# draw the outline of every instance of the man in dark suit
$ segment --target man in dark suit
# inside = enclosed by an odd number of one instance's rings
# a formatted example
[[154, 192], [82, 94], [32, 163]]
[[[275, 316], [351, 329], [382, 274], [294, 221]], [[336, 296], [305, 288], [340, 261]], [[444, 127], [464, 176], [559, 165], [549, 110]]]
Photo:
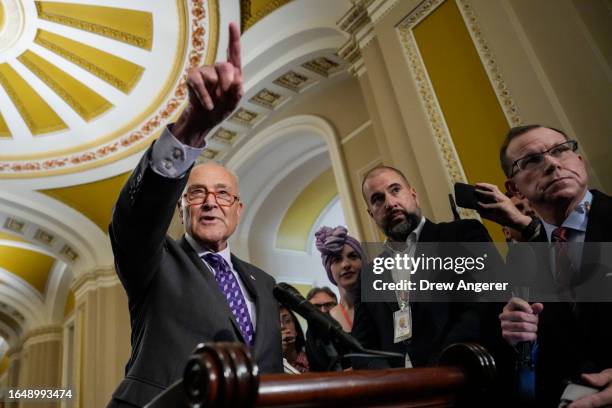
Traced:
[[[565, 133], [559, 130], [538, 125], [529, 125], [510, 129], [500, 152], [501, 165], [507, 176], [506, 188], [513, 193], [526, 198], [542, 220], [529, 219], [513, 210], [505, 196], [495, 189], [483, 192], [493, 203], [482, 205], [487, 209], [481, 215], [523, 232], [523, 240], [537, 242], [612, 242], [612, 198], [598, 191], [588, 189], [588, 178], [584, 158], [576, 153], [578, 143], [569, 139]], [[612, 402], [612, 325], [608, 323], [612, 312], [612, 303], [599, 302], [530, 304], [523, 299], [512, 298], [500, 316], [503, 337], [513, 346], [520, 342], [538, 342], [536, 365], [536, 398], [538, 407], [557, 406], [564, 386], [564, 380], [580, 381], [602, 391], [577, 400], [569, 406], [575, 408], [610, 406]], [[562, 276], [552, 268], [548, 256], [539, 260], [538, 273], [561, 285]], [[580, 281], [587, 272], [585, 259], [592, 261], [590, 252], [585, 251], [580, 254], [569, 254], [583, 259], [568, 259], [571, 263], [582, 265], [571, 278], [571, 282]], [[598, 281], [605, 286], [606, 281]]]
[[[205, 135], [234, 109], [243, 94], [239, 32], [236, 24], [231, 24], [228, 62], [191, 70], [188, 74], [189, 104], [174, 125], [168, 128], [145, 154], [121, 192], [115, 207], [109, 231], [118, 275], [128, 295], [132, 332], [131, 337], [132, 353], [126, 367], [126, 376], [114, 393], [109, 407], [141, 407], [181, 377], [188, 357], [198, 343], [214, 341], [237, 341], [247, 344], [262, 372], [282, 372], [282, 359], [278, 304], [272, 294], [274, 279], [263, 271], [231, 254], [228, 239], [236, 228], [242, 209], [236, 177], [222, 166], [214, 164], [193, 165], [205, 145]], [[177, 204], [187, 233], [177, 241], [165, 236]]]
[[[404, 355], [405, 359], [355, 359], [352, 365], [356, 368], [379, 368], [413, 366], [424, 366], [434, 364], [440, 352], [448, 345], [458, 342], [492, 342], [493, 335], [489, 332], [495, 319], [491, 308], [468, 303], [430, 302], [410, 303], [401, 305], [399, 300], [394, 302], [366, 302], [362, 292], [362, 299], [356, 305], [355, 318], [352, 334], [366, 348], [395, 352]], [[400, 171], [392, 167], [382, 166], [372, 170], [365, 175], [362, 185], [362, 192], [370, 215], [385, 234], [390, 242], [405, 242], [408, 248], [422, 242], [489, 242], [490, 238], [484, 226], [476, 220], [462, 220], [446, 223], [433, 223], [421, 215], [417, 194]], [[396, 338], [394, 332], [396, 313], [401, 310], [410, 311], [412, 322], [412, 334], [410, 338]]]

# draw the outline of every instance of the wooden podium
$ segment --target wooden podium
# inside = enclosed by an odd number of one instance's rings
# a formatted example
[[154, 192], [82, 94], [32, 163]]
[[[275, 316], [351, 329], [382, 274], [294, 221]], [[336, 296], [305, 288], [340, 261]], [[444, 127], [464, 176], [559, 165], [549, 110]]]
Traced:
[[268, 407], [333, 407], [337, 408], [362, 407], [467, 407], [482, 406], [482, 398], [496, 377], [495, 363], [491, 355], [479, 344], [463, 343], [450, 346], [442, 353], [439, 366], [430, 368], [396, 369], [317, 373], [308, 373], [300, 375], [277, 374], [259, 375], [257, 366], [242, 343], [212, 343], [198, 346], [187, 363], [183, 380], [175, 384], [149, 404], [145, 408], [158, 408], [162, 407], [185, 408], [225, 407], [229, 408]]

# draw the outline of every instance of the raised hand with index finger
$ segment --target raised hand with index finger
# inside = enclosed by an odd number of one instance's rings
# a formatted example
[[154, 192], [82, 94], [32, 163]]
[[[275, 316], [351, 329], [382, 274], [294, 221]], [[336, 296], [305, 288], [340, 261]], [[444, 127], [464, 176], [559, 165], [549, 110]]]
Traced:
[[226, 62], [219, 62], [212, 66], [206, 66], [190, 69], [187, 74], [187, 85], [189, 92], [189, 103], [173, 127], [171, 132], [180, 142], [196, 147], [204, 146], [204, 138], [209, 131], [227, 117], [237, 106], [243, 94], [240, 40], [240, 31], [236, 23], [232, 22], [229, 26], [229, 42]]

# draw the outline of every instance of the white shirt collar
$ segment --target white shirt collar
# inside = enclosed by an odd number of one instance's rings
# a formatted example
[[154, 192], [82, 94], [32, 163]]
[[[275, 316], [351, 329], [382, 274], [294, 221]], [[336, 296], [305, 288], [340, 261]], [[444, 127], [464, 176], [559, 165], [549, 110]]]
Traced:
[[[588, 211], [590, 208], [593, 197], [591, 192], [587, 190], [579, 205], [570, 213], [561, 226], [568, 228], [573, 231], [586, 232], [588, 220]], [[557, 226], [548, 223], [542, 220], [549, 242], [553, 231]]]
[[[185, 237], [187, 241], [192, 247], [196, 252], [200, 258], [209, 253], [214, 253], [199, 243], [188, 233], [186, 233]], [[231, 253], [229, 241], [226, 246], [223, 250], [215, 253], [220, 255], [228, 264], [232, 270], [234, 269], [231, 260]]]
[[421, 219], [418, 225], [409, 235], [406, 242], [410, 243], [410, 242], [414, 243], [419, 241], [422, 230], [427, 219], [423, 216], [421, 216]]

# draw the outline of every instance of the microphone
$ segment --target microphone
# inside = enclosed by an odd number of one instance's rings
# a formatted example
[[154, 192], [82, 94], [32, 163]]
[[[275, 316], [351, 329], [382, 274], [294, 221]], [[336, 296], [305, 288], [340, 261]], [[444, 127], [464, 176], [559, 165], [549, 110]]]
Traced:
[[[510, 272], [514, 275], [513, 279], [515, 283], [513, 290], [515, 296], [519, 297], [528, 302], [529, 302], [531, 288], [536, 280], [536, 272], [537, 258], [534, 250], [529, 243], [516, 243], [511, 245], [507, 258], [507, 265]], [[525, 341], [518, 343], [516, 346], [519, 356], [517, 363], [517, 387], [516, 391], [519, 399], [522, 403], [529, 404], [535, 400], [535, 365], [533, 359], [533, 355], [534, 343]]]
[[297, 313], [308, 321], [309, 325], [312, 325], [322, 337], [330, 338], [339, 343], [347, 349], [364, 353], [366, 351], [358, 341], [350, 335], [342, 330], [339, 324], [330, 316], [320, 311], [304, 298], [295, 288], [288, 284], [283, 282], [276, 284], [273, 290], [273, 294], [276, 299], [285, 306]]

